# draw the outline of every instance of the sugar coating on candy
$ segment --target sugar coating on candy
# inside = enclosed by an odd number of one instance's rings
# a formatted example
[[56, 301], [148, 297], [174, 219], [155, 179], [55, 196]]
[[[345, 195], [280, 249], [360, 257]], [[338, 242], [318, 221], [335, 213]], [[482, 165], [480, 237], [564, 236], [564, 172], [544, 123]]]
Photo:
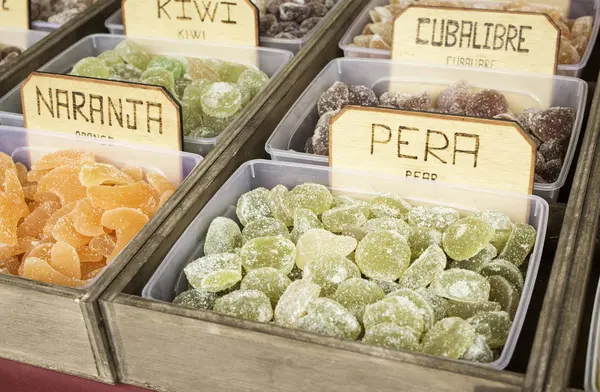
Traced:
[[486, 264], [496, 257], [498, 253], [496, 248], [491, 244], [487, 244], [481, 251], [474, 256], [468, 259], [459, 261], [454, 261], [450, 266], [450, 268], [455, 268], [464, 269], [472, 271], [477, 272]]
[[230, 316], [260, 322], [269, 322], [273, 317], [273, 310], [268, 297], [262, 292], [255, 290], [238, 290], [217, 299], [213, 307], [213, 311]]
[[410, 249], [405, 237], [393, 231], [385, 231], [383, 230], [370, 233], [358, 244], [355, 257], [357, 265], [366, 277], [387, 280], [395, 280], [399, 278], [406, 269], [410, 262]]
[[442, 241], [444, 250], [451, 259], [458, 260], [464, 260], [474, 256], [484, 248], [493, 236], [495, 231], [491, 225], [483, 219], [475, 217], [468, 217], [460, 219], [448, 226], [444, 232]]
[[489, 277], [496, 275], [504, 277], [508, 281], [512, 284], [521, 292], [523, 288], [523, 276], [520, 271], [518, 267], [511, 263], [505, 260], [499, 259], [495, 259], [482, 267], [479, 272], [482, 276]]
[[379, 103], [379, 101], [373, 90], [363, 85], [348, 85], [349, 97], [349, 105], [370, 106], [377, 106]]
[[360, 277], [360, 271], [356, 265], [348, 259], [341, 257], [331, 257], [313, 260], [304, 267], [303, 279], [321, 286], [321, 295], [328, 297], [334, 294], [337, 289], [339, 284], [348, 279]]
[[372, 216], [377, 218], [382, 217], [389, 217], [401, 219], [406, 219], [413, 206], [397, 195], [388, 193], [372, 198], [369, 202]]
[[187, 67], [187, 62], [184, 58], [180, 58], [172, 56], [156, 56], [151, 59], [147, 65], [147, 69], [154, 68], [159, 68], [163, 69], [172, 73], [174, 80], [182, 77], [186, 71]]
[[117, 45], [114, 50], [118, 53], [125, 62], [132, 65], [141, 70], [145, 70], [147, 66], [150, 61], [150, 57], [148, 53], [138, 44], [131, 40], [124, 40]]
[[212, 310], [213, 307], [218, 297], [216, 294], [192, 289], [184, 292], [178, 295], [173, 301], [174, 304], [188, 308], [208, 310]]
[[252, 97], [258, 94], [258, 93], [269, 80], [269, 77], [263, 72], [257, 69], [253, 68], [246, 68], [240, 75], [236, 82], [241, 86], [248, 88]]
[[137, 82], [141, 79], [142, 71], [136, 67], [130, 64], [118, 64], [111, 67], [110, 72], [110, 79], [113, 80], [124, 81]]
[[211, 223], [206, 234], [204, 246], [204, 254], [209, 255], [223, 253], [234, 253], [235, 249], [242, 247], [242, 233], [236, 222], [228, 218], [222, 217], [216, 217]]
[[306, 208], [319, 215], [326, 211], [330, 208], [333, 201], [333, 197], [328, 189], [323, 185], [311, 183], [306, 183], [297, 186], [284, 196], [284, 205], [289, 212], [292, 213], [298, 208]]
[[314, 332], [319, 332], [323, 331], [324, 334], [353, 340], [357, 339], [362, 331], [362, 327], [355, 317], [355, 316], [334, 300], [326, 298], [317, 298], [307, 306], [307, 314], [296, 321], [295, 326], [302, 329]]
[[421, 336], [425, 329], [425, 320], [422, 309], [418, 307], [415, 303], [405, 296], [389, 296], [375, 303], [366, 306], [363, 316], [363, 322], [366, 330], [379, 324], [386, 323], [391, 323], [405, 327], [410, 328], [417, 337]]
[[563, 159], [553, 159], [555, 160], [550, 160], [546, 162], [545, 172], [543, 173], [543, 177], [548, 183], [552, 183], [558, 180], [562, 169], [563, 163]]
[[444, 298], [436, 295], [430, 290], [426, 288], [419, 288], [414, 290], [419, 294], [426, 300], [433, 310], [435, 319], [436, 322], [446, 317], [447, 311], [447, 303], [448, 301]]
[[280, 235], [286, 238], [290, 237], [287, 226], [281, 221], [277, 219], [268, 217], [269, 218], [259, 218], [250, 222], [247, 226], [245, 226], [242, 232], [242, 241], [245, 243], [250, 240], [259, 237], [276, 236]]
[[291, 280], [277, 269], [268, 267], [251, 270], [243, 278], [240, 286], [242, 290], [257, 290], [263, 292], [270, 300], [273, 307], [275, 307], [280, 298], [287, 288], [291, 283]]
[[476, 333], [473, 327], [467, 322], [459, 318], [454, 317], [450, 317], [439, 321], [427, 332], [423, 338], [422, 345], [422, 349], [424, 353], [441, 356], [453, 359], [459, 359], [471, 346], [475, 339]]
[[385, 294], [382, 288], [377, 284], [371, 281], [357, 277], [353, 277], [345, 280], [339, 284], [332, 298], [347, 309], [362, 323], [362, 317], [366, 306], [376, 302], [384, 298]]
[[204, 93], [202, 97], [202, 108], [205, 113], [211, 116], [219, 118], [225, 118], [235, 115], [242, 107], [242, 93], [239, 87], [235, 84], [223, 82], [212, 83]]
[[427, 206], [418, 206], [411, 209], [408, 218], [409, 223], [414, 226], [426, 228], [431, 228], [443, 231], [451, 224], [457, 221], [460, 217], [458, 212], [454, 209], [442, 206], [435, 206], [431, 207]]
[[462, 115], [464, 114], [472, 93], [472, 88], [466, 81], [462, 80], [453, 84], [441, 92], [437, 100], [437, 107], [441, 112], [451, 114]]
[[556, 140], [558, 139], [553, 139], [549, 141], [541, 144], [538, 151], [544, 158], [546, 160], [563, 159], [566, 154], [567, 148], [566, 143]]
[[442, 238], [442, 232], [432, 228], [410, 227], [410, 233], [408, 237], [408, 243], [410, 247], [411, 251], [411, 261], [415, 260], [428, 248], [433, 245], [441, 246]]
[[386, 298], [393, 297], [401, 297], [409, 300], [418, 307], [421, 314], [425, 323], [425, 330], [429, 329], [433, 324], [435, 320], [435, 315], [433, 309], [427, 300], [420, 294], [414, 290], [406, 288], [403, 288], [392, 292], [386, 295]]
[[241, 259], [238, 255], [231, 253], [223, 253], [204, 256], [198, 259], [189, 264], [183, 269], [188, 281], [195, 289], [210, 292], [218, 292], [233, 286], [242, 279], [241, 269], [242, 265]]
[[442, 272], [432, 283], [432, 290], [438, 295], [448, 299], [470, 302], [478, 302], [487, 301], [489, 298], [490, 285], [485, 277], [472, 271], [460, 269], [451, 269]]
[[465, 115], [486, 118], [491, 118], [499, 114], [505, 113], [509, 110], [508, 103], [505, 96], [497, 90], [485, 89], [473, 94], [469, 100], [465, 109]]
[[385, 294], [388, 294], [401, 288], [402, 288], [399, 284], [393, 281], [384, 280], [378, 279], [370, 279], [370, 281], [374, 282], [379, 286], [381, 287]]
[[334, 233], [340, 233], [347, 227], [360, 226], [367, 222], [367, 217], [359, 204], [353, 205], [349, 204], [332, 208], [324, 212], [323, 213], [321, 219], [326, 229]]
[[404, 220], [396, 218], [380, 217], [382, 218], [378, 218], [370, 219], [362, 225], [362, 229], [367, 233], [384, 230], [394, 231], [403, 236], [407, 238], [412, 233], [412, 229]]
[[432, 101], [430, 92], [426, 90], [422, 93], [412, 94], [396, 92], [387, 92], [382, 94], [380, 98], [380, 104], [385, 107], [422, 111], [427, 110], [432, 108]]
[[423, 252], [404, 272], [399, 279], [399, 284], [403, 287], [414, 289], [427, 286], [432, 282], [443, 272], [446, 267], [446, 256], [443, 250], [438, 245], [432, 245]]
[[519, 304], [520, 298], [519, 291], [516, 287], [503, 277], [498, 275], [494, 275], [487, 278], [490, 283], [490, 300], [498, 303], [501, 307], [501, 309], [508, 313], [512, 319], [515, 315]]
[[274, 315], [276, 324], [289, 327], [293, 327], [296, 321], [306, 314], [310, 303], [319, 297], [321, 289], [318, 285], [304, 280], [298, 280], [291, 283], [280, 298], [275, 309]]
[[581, 55], [580, 55], [578, 50], [574, 47], [570, 41], [564, 37], [561, 37], [559, 52], [559, 64], [575, 64], [579, 63], [581, 59]]
[[238, 200], [236, 211], [237, 216], [242, 225], [246, 225], [253, 220], [263, 217], [269, 217], [271, 213], [269, 205], [270, 198], [270, 194], [268, 190], [264, 188], [257, 188], [242, 195]]
[[288, 211], [285, 207], [284, 202], [285, 195], [290, 191], [284, 186], [282, 185], [277, 185], [270, 191], [270, 195], [269, 204], [272, 215], [277, 219], [283, 222], [288, 227], [294, 226], [294, 217]]
[[534, 246], [536, 238], [536, 231], [532, 226], [522, 223], [516, 223], [502, 252], [500, 253], [499, 258], [509, 261], [517, 266], [521, 265]]
[[476, 333], [484, 336], [489, 347], [493, 349], [503, 347], [509, 335], [512, 323], [508, 313], [501, 311], [494, 312], [484, 312], [474, 316], [467, 320], [475, 329]]
[[252, 239], [245, 243], [240, 252], [242, 263], [246, 271], [259, 268], [268, 267], [274, 268], [285, 274], [291, 272], [294, 264], [296, 252], [296, 248], [293, 242], [281, 236], [270, 236], [268, 237], [260, 237]]
[[446, 305], [446, 312], [448, 317], [459, 317], [463, 319], [467, 319], [475, 315], [483, 312], [498, 311], [502, 310], [500, 303], [490, 301], [474, 302], [469, 302], [453, 300], [447, 300]]
[[575, 112], [572, 108], [562, 107], [553, 107], [548, 109], [538, 112], [532, 117], [530, 125], [531, 132], [543, 142], [549, 141], [553, 139], [560, 141], [567, 140], [570, 136], [575, 118]]
[[484, 363], [488, 363], [493, 362], [494, 358], [493, 352], [482, 335], [476, 334], [475, 338], [472, 345], [468, 348], [466, 352], [459, 358], [465, 360], [475, 362]]
[[293, 241], [297, 242], [298, 240], [303, 234], [312, 229], [323, 229], [324, 227], [323, 223], [319, 219], [315, 213], [308, 209], [304, 208], [295, 208], [293, 215], [293, 224], [294, 228], [292, 231], [291, 236]]
[[338, 110], [334, 110], [326, 112], [322, 115], [318, 121], [313, 135], [311, 139], [311, 147], [314, 154], [321, 155], [325, 155], [325, 156], [329, 154], [329, 128], [331, 119], [340, 111]]
[[335, 82], [332, 86], [327, 89], [320, 97], [317, 104], [318, 108], [318, 112], [319, 116], [323, 116], [325, 113], [333, 111], [338, 111], [344, 107], [349, 104], [350, 93], [347, 85], [341, 82]]
[[354, 238], [334, 234], [322, 229], [310, 229], [301, 236], [298, 240], [296, 248], [296, 255], [295, 259], [296, 265], [299, 269], [304, 270], [307, 264], [313, 261], [326, 258], [345, 257], [349, 254], [356, 248], [357, 242]]
[[101, 60], [93, 57], [89, 57], [81, 60], [76, 63], [71, 71], [71, 75], [95, 78], [99, 78], [108, 79], [110, 76], [110, 68]]
[[401, 326], [394, 323], [382, 323], [373, 326], [367, 329], [363, 338], [363, 342], [375, 345], [401, 350], [420, 351], [420, 345], [419, 340], [411, 328]]

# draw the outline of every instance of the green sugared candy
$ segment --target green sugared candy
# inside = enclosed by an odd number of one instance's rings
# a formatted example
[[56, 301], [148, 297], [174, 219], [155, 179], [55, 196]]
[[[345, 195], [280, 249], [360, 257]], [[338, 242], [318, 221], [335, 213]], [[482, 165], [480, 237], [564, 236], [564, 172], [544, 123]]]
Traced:
[[130, 64], [118, 64], [111, 68], [110, 73], [110, 79], [120, 81], [139, 82], [142, 75], [142, 71], [134, 66]]
[[275, 309], [275, 323], [282, 326], [293, 327], [297, 320], [307, 314], [309, 304], [318, 298], [321, 290], [320, 286], [302, 279], [291, 283], [280, 298]]
[[523, 277], [518, 267], [511, 263], [505, 260], [500, 259], [496, 259], [486, 264], [480, 269], [479, 273], [486, 277], [490, 277], [495, 275], [502, 276], [519, 290], [519, 292], [522, 291], [524, 282]]
[[349, 237], [336, 235], [325, 230], [321, 229], [311, 229], [305, 233], [298, 239], [296, 249], [296, 265], [303, 271], [307, 264], [313, 261], [331, 258], [343, 258], [350, 254], [356, 247], [357, 243], [356, 239]]
[[118, 53], [123, 60], [128, 63], [143, 71], [147, 68], [147, 66], [150, 61], [150, 55], [138, 44], [131, 40], [124, 40], [117, 45], [114, 50]]
[[316, 259], [310, 262], [305, 266], [303, 276], [304, 280], [317, 284], [321, 287], [321, 295], [328, 297], [334, 294], [337, 289], [339, 284], [348, 279], [360, 277], [360, 271], [354, 263], [343, 257], [329, 257]]
[[487, 301], [477, 302], [467, 302], [452, 300], [447, 300], [446, 305], [446, 313], [448, 317], [459, 317], [463, 319], [467, 319], [476, 315], [483, 312], [487, 312], [498, 311], [502, 310], [500, 304], [496, 302]]
[[494, 230], [490, 224], [480, 218], [472, 217], [469, 217], [460, 219], [448, 226], [444, 232], [442, 241], [444, 250], [448, 256], [454, 260], [464, 260], [474, 256], [478, 253], [487, 245], [494, 234]]
[[391, 323], [410, 328], [417, 337], [421, 336], [425, 329], [425, 320], [422, 309], [409, 299], [401, 296], [389, 296], [375, 303], [366, 306], [363, 316], [363, 322], [364, 326], [367, 330], [376, 325], [384, 323]]
[[188, 103], [184, 101], [182, 105], [182, 111], [184, 132], [185, 136], [191, 136], [195, 130], [203, 126], [204, 123], [201, 111], [195, 110]]
[[269, 77], [263, 72], [257, 69], [250, 68], [246, 68], [243, 72], [240, 73], [238, 79], [236, 80], [238, 84], [248, 88], [253, 98], [257, 94], [269, 80]]
[[285, 207], [292, 215], [297, 208], [305, 208], [311, 210], [314, 214], [319, 215], [330, 209], [333, 201], [333, 197], [328, 189], [323, 185], [311, 183], [307, 183], [297, 186], [284, 196], [284, 202]]
[[424, 353], [440, 356], [453, 359], [458, 359], [465, 354], [472, 345], [475, 339], [476, 334], [475, 330], [468, 322], [456, 317], [451, 317], [440, 320], [424, 336], [422, 342], [422, 349]]
[[285, 196], [289, 191], [285, 186], [281, 185], [277, 185], [270, 191], [270, 195], [269, 204], [273, 217], [274, 217], [285, 223], [287, 227], [295, 226], [294, 221], [294, 216], [289, 214], [284, 204], [284, 200]]
[[202, 116], [205, 126], [210, 128], [219, 134], [223, 132], [235, 118], [237, 114], [233, 116], [223, 118], [211, 116], [205, 113], [204, 112]]
[[236, 211], [237, 216], [243, 226], [245, 226], [253, 220], [264, 217], [271, 217], [270, 202], [270, 195], [269, 190], [262, 188], [257, 188], [253, 190], [243, 194], [238, 200]]
[[457, 268], [470, 270], [476, 272], [478, 272], [484, 265], [488, 263], [497, 256], [497, 251], [495, 247], [491, 244], [487, 244], [479, 253], [472, 257], [468, 259], [460, 261], [454, 261], [450, 266], [450, 268]]
[[214, 293], [225, 290], [235, 285], [242, 279], [241, 265], [241, 259], [237, 254], [229, 253], [222, 253], [204, 256], [187, 265], [184, 270], [188, 281], [195, 289]]
[[472, 271], [460, 269], [449, 269], [441, 273], [432, 283], [432, 289], [435, 294], [448, 299], [466, 302], [481, 302], [489, 300], [490, 285], [487, 279], [481, 275]]
[[184, 58], [180, 58], [173, 56], [165, 56], [162, 55], [153, 57], [147, 65], [147, 69], [154, 68], [161, 68], [171, 72], [175, 80], [176, 79], [180, 78], [185, 74], [187, 66], [187, 62]]
[[388, 294], [392, 292], [402, 288], [397, 282], [385, 280], [377, 279], [370, 279], [370, 281], [374, 282], [380, 287], [381, 287], [385, 294]]
[[245, 244], [249, 240], [260, 237], [275, 236], [282, 235], [285, 239], [290, 237], [287, 226], [281, 221], [277, 219], [269, 217], [263, 217], [252, 221], [245, 226], [242, 232], [242, 240]]
[[408, 220], [411, 225], [423, 228], [432, 228], [443, 232], [449, 225], [457, 221], [460, 217], [458, 212], [454, 209], [442, 206], [435, 206], [431, 207], [425, 206], [419, 206], [412, 208], [408, 216]]
[[498, 303], [504, 311], [510, 315], [511, 319], [515, 316], [520, 300], [519, 290], [502, 276], [494, 275], [488, 278], [490, 285], [490, 300]]
[[107, 50], [99, 55], [97, 58], [103, 61], [108, 68], [113, 68], [124, 63], [123, 59], [120, 56], [115, 50]]
[[502, 252], [500, 253], [499, 258], [506, 260], [518, 266], [520, 266], [531, 251], [535, 243], [536, 237], [536, 231], [532, 226], [522, 223], [516, 223], [510, 235]]
[[277, 269], [284, 274], [288, 274], [292, 269], [294, 264], [296, 251], [295, 246], [290, 240], [281, 236], [271, 236], [267, 237], [260, 237], [252, 239], [245, 243], [240, 252], [240, 256], [242, 260], [242, 264], [246, 271], [259, 268], [270, 267]]
[[482, 335], [476, 334], [475, 338], [472, 345], [467, 350], [459, 359], [475, 362], [482, 363], [488, 363], [493, 362], [494, 358], [494, 354], [488, 345], [485, 338]]
[[414, 289], [427, 286], [437, 278], [445, 269], [447, 260], [446, 255], [440, 247], [436, 245], [433, 245], [428, 248], [409, 267], [399, 278], [399, 284], [403, 287]]
[[215, 312], [230, 316], [265, 323], [271, 321], [273, 317], [273, 310], [269, 298], [263, 292], [256, 290], [238, 290], [217, 299], [213, 308]]
[[412, 229], [404, 220], [396, 218], [385, 217], [381, 217], [368, 220], [362, 227], [367, 233], [383, 230], [387, 230], [394, 231], [398, 233], [408, 239], [412, 230]]
[[173, 301], [174, 304], [188, 308], [196, 309], [211, 310], [213, 307], [218, 297], [215, 293], [200, 291], [195, 289], [191, 289], [184, 292], [178, 295]]
[[211, 222], [206, 235], [204, 246], [204, 254], [207, 255], [225, 253], [235, 253], [235, 249], [242, 247], [242, 233], [236, 222], [228, 218], [222, 217], [217, 217]]
[[355, 256], [356, 262], [363, 274], [367, 277], [386, 280], [395, 280], [402, 275], [409, 265], [410, 261], [410, 249], [405, 237], [394, 231], [377, 231], [368, 234], [358, 245]]
[[307, 314], [296, 321], [294, 325], [298, 328], [313, 332], [320, 333], [340, 338], [344, 338], [353, 340], [357, 339], [363, 329], [355, 316], [334, 300], [323, 298], [317, 298], [307, 306]]
[[474, 215], [474, 216], [482, 219], [489, 223], [493, 228], [495, 232], [490, 242], [497, 250], [500, 253], [503, 249], [513, 229], [513, 224], [508, 215], [499, 211], [491, 210], [485, 210], [487, 211], [482, 211]]
[[337, 289], [332, 297], [335, 300], [347, 309], [361, 322], [364, 312], [366, 306], [376, 302], [384, 298], [385, 294], [382, 288], [374, 282], [358, 277], [345, 280], [338, 285]]
[[363, 342], [371, 344], [399, 350], [418, 351], [421, 349], [419, 340], [411, 328], [405, 327], [392, 323], [382, 323], [371, 327], [366, 330]]
[[165, 87], [168, 91], [174, 93], [175, 89], [173, 74], [167, 70], [162, 68], [149, 68], [141, 74], [140, 82], [144, 84], [160, 86]]
[[446, 317], [447, 315], [448, 300], [442, 297], [436, 295], [426, 288], [419, 288], [414, 290], [423, 297], [429, 304], [434, 311], [435, 321], [438, 321]]
[[87, 57], [77, 62], [71, 71], [71, 75], [78, 76], [94, 78], [107, 79], [111, 77], [111, 71], [109, 67], [101, 60], [97, 58], [91, 57]]
[[440, 246], [441, 248], [442, 240], [442, 233], [435, 229], [429, 228], [411, 227], [410, 234], [408, 238], [408, 243], [411, 249], [411, 261], [415, 260], [428, 248], [433, 245]]
[[403, 288], [386, 295], [386, 297], [402, 297], [407, 299], [413, 303], [419, 308], [420, 312], [423, 317], [425, 324], [425, 330], [429, 330], [435, 321], [435, 314], [433, 309], [427, 300], [420, 294], [414, 290]]
[[[293, 221], [292, 240], [297, 242], [300, 237], [305, 233], [312, 229], [324, 229], [324, 226], [315, 213], [308, 209], [304, 208], [295, 208], [293, 215]], [[285, 193], [283, 196], [285, 199]], [[287, 208], [284, 209], [287, 211]]]
[[344, 205], [332, 208], [324, 212], [323, 213], [321, 219], [326, 229], [334, 233], [341, 233], [345, 228], [349, 227], [360, 226], [367, 222], [367, 217], [364, 213], [362, 208], [357, 204], [355, 205]]
[[493, 349], [503, 347], [507, 340], [512, 324], [511, 320], [507, 312], [501, 311], [496, 311], [494, 312], [484, 312], [472, 317], [467, 320], [475, 329], [478, 334], [484, 336], [489, 347]]
[[412, 207], [411, 205], [399, 196], [392, 194], [382, 194], [384, 195], [377, 196], [370, 200], [369, 204], [372, 216], [377, 218], [386, 217], [396, 218], [406, 220]]
[[239, 87], [235, 84], [223, 82], [217, 82], [210, 85], [202, 95], [202, 106], [203, 112], [210, 116], [218, 118], [228, 118], [234, 115], [240, 111], [242, 107], [242, 93]]
[[202, 96], [213, 83], [205, 79], [198, 80], [190, 81], [186, 86], [182, 96], [182, 101], [195, 111], [197, 111], [202, 115]]
[[241, 289], [246, 290], [257, 290], [263, 292], [270, 300], [273, 307], [275, 307], [280, 298], [292, 281], [285, 275], [276, 269], [269, 267], [262, 268], [251, 270], [243, 277], [241, 284]]
[[192, 81], [191, 79], [186, 76], [185, 76], [175, 80], [175, 92], [178, 99], [182, 100], [185, 90], [187, 87]]

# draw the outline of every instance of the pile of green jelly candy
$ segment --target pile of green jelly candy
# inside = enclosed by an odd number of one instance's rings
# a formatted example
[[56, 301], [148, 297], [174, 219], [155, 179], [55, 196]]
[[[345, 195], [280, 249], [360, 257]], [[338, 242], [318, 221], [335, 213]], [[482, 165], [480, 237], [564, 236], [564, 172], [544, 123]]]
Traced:
[[153, 56], [135, 41], [124, 40], [112, 50], [105, 51], [97, 57], [87, 57], [76, 63], [70, 73], [71, 75], [163, 86], [182, 104], [184, 135], [197, 138], [212, 138], [218, 136], [254, 97], [269, 80], [268, 76], [260, 70], [247, 65], [210, 58], [188, 58], [172, 56]]
[[528, 257], [535, 243], [536, 230], [528, 224], [512, 222], [505, 213], [489, 210], [462, 217], [456, 209], [440, 206], [413, 206], [395, 194], [382, 194], [365, 201], [348, 196], [335, 196], [323, 185], [306, 183], [289, 190], [281, 184], [271, 189], [257, 188], [240, 196], [236, 208], [237, 220], [219, 216], [211, 222], [204, 240], [204, 256], [188, 264], [184, 270], [191, 289], [179, 295], [173, 302], [187, 307], [208, 310], [235, 317], [287, 327], [397, 349], [416, 351], [445, 357], [487, 363], [497, 359], [508, 338], [520, 299]]

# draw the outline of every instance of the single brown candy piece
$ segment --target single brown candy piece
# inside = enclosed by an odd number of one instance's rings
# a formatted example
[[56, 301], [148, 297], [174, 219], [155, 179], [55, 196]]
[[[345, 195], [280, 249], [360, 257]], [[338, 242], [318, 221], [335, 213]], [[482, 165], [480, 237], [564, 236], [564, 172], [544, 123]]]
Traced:
[[373, 107], [378, 105], [379, 101], [375, 93], [369, 88], [363, 85], [348, 85], [349, 95], [349, 104], [352, 105], [368, 106]]
[[471, 87], [466, 81], [462, 80], [455, 83], [444, 90], [440, 94], [437, 101], [437, 108], [443, 113], [462, 115], [464, 114], [468, 102], [472, 94]]
[[295, 21], [299, 23], [308, 18], [311, 12], [311, 9], [305, 5], [295, 3], [291, 2], [287, 2], [282, 4], [279, 8], [279, 16], [282, 21]]
[[318, 155], [322, 155], [327, 156], [329, 152], [329, 127], [331, 119], [340, 111], [331, 111], [324, 114], [319, 120], [316, 127], [312, 140], [313, 153]]
[[558, 141], [554, 139], [550, 140], [550, 141], [543, 143], [539, 147], [539, 152], [543, 155], [546, 160], [563, 159], [566, 153], [567, 147], [565, 142]]
[[531, 128], [531, 122], [534, 116], [539, 112], [540, 112], [540, 109], [534, 108], [530, 108], [526, 109], [518, 115], [517, 119], [524, 129], [528, 132], [530, 132]]
[[566, 37], [562, 36], [560, 41], [559, 58], [559, 64], [576, 64], [582, 59], [578, 51]]
[[272, 27], [273, 25], [278, 24], [277, 19], [274, 15], [270, 14], [265, 14], [267, 15], [260, 15], [259, 31], [261, 35], [265, 35]]
[[486, 89], [478, 92], [471, 97], [468, 102], [465, 111], [466, 116], [471, 116], [485, 118], [492, 118], [497, 115], [503, 113], [508, 112], [509, 109], [507, 100], [503, 94], [496, 90], [490, 89]]
[[563, 164], [563, 159], [556, 159], [552, 160], [546, 162], [546, 171], [543, 177], [547, 182], [552, 183], [558, 180]]
[[408, 110], [425, 111], [432, 109], [432, 101], [430, 92], [426, 89], [424, 92], [413, 94], [394, 92], [387, 92], [382, 94], [380, 98], [380, 103], [382, 106], [395, 108]]
[[268, 12], [276, 16], [277, 17], [279, 17], [279, 14], [280, 6], [286, 2], [286, 0], [270, 0], [266, 3], [266, 7], [268, 11]]
[[593, 16], [584, 16], [576, 19], [573, 24], [571, 28], [571, 33], [572, 37], [584, 37], [588, 39], [591, 35], [593, 27]]
[[570, 137], [575, 118], [575, 112], [572, 108], [564, 107], [553, 107], [536, 113], [531, 120], [531, 132], [544, 143], [553, 139], [560, 141], [566, 140]]
[[307, 32], [313, 29], [322, 19], [322, 17], [318, 17], [314, 16], [316, 17], [310, 17], [303, 21], [300, 25], [299, 30]]
[[284, 22], [280, 22], [279, 25], [281, 32], [293, 32], [298, 31], [300, 27], [298, 23], [294, 21], [286, 21]]
[[327, 9], [323, 3], [317, 1], [313, 1], [306, 4], [306, 5], [309, 9], [310, 10], [309, 17], [321, 17], [325, 16], [328, 10]]
[[318, 106], [318, 112], [320, 116], [328, 112], [342, 109], [345, 106], [349, 104], [349, 90], [346, 84], [340, 82], [336, 82], [321, 95], [318, 101], [317, 108]]

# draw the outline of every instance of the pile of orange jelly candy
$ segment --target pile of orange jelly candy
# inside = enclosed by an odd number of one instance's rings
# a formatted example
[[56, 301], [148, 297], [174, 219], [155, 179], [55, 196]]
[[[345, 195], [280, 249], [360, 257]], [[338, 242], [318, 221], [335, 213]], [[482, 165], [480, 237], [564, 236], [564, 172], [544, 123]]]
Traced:
[[10, 156], [0, 153], [0, 273], [15, 275], [48, 283], [72, 287], [81, 287], [101, 272], [143, 227], [174, 192], [176, 188], [167, 178], [155, 171], [145, 171], [139, 167], [125, 166], [120, 169], [112, 165], [97, 162], [93, 153], [68, 150], [63, 150], [44, 155], [32, 167], [30, 171], [21, 163], [14, 163]]

